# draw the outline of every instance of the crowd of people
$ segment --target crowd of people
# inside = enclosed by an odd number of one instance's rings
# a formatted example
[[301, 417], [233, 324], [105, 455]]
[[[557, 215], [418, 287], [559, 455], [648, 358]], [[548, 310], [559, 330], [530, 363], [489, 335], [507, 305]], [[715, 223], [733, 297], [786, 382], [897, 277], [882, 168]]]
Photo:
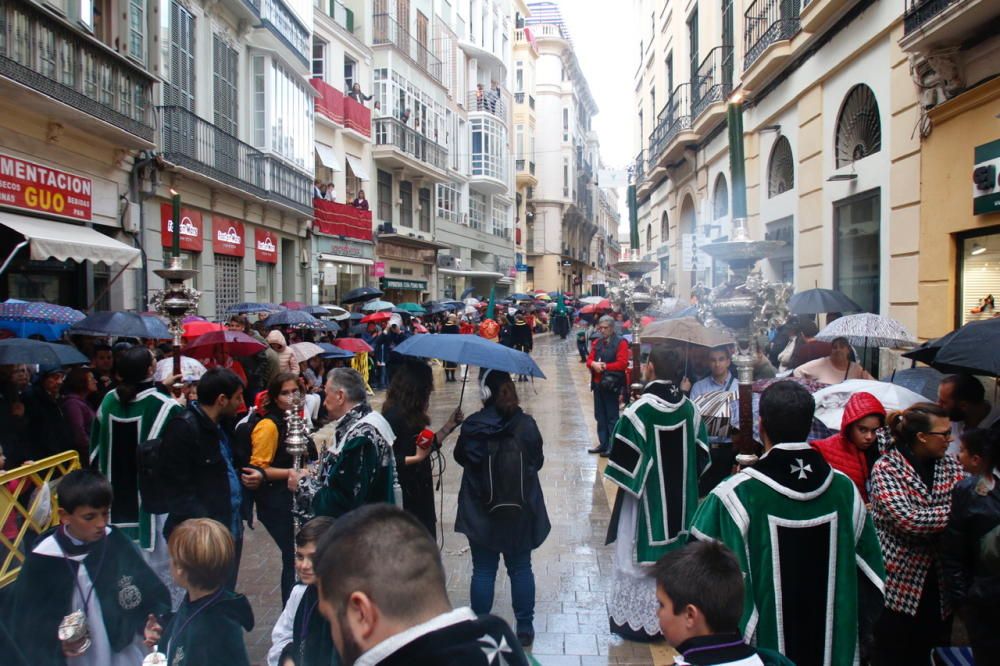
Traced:
[[[469, 416], [454, 408], [442, 423], [432, 424], [433, 365], [394, 350], [413, 333], [475, 333], [530, 354], [541, 317], [519, 310], [488, 319], [447, 313], [340, 331], [372, 343], [372, 379], [339, 360], [297, 360], [289, 346], [293, 340], [338, 335], [264, 329], [237, 314], [226, 325], [266, 342], [266, 349], [250, 357], [216, 356], [196, 382], [164, 373], [164, 350], [145, 344], [77, 342], [92, 362], [79, 368], [7, 366], [0, 384], [0, 436], [11, 466], [73, 448], [85, 466], [58, 479], [58, 527], [20, 542], [24, 564], [16, 582], [0, 594], [0, 652], [13, 664], [249, 664], [244, 634], [255, 626], [255, 610], [238, 589], [245, 530], [261, 524], [280, 554], [280, 616], [273, 627], [268, 666], [347, 664], [528, 664], [535, 635], [535, 581], [531, 556], [552, 530], [539, 475], [545, 460], [542, 432], [520, 405], [517, 375], [482, 368], [473, 378], [481, 407]], [[805, 383], [829, 384], [867, 376], [846, 339], [821, 347], [807, 321], [760, 341], [754, 364], [762, 379], [790, 373], [766, 387], [759, 401], [759, 461], [734, 470], [732, 435], [708, 428], [699, 404], [707, 396], [734, 391], [731, 348], [719, 347], [683, 355], [669, 345], [654, 345], [633, 371], [621, 316], [607, 315], [586, 330], [580, 357], [590, 372], [599, 453], [608, 460], [603, 476], [619, 489], [607, 534], [614, 558], [608, 605], [610, 630], [633, 641], [666, 638], [686, 664], [925, 664], [931, 651], [952, 643], [955, 617], [979, 664], [996, 663], [1000, 604], [1000, 417], [975, 376], [953, 375], [942, 381], [937, 400], [890, 413], [872, 393], [856, 392], [845, 405], [839, 432], [815, 438], [816, 405]], [[442, 521], [434, 500], [447, 438], [458, 432], [452, 455], [462, 471], [454, 530], [468, 539], [470, 608], [451, 607], [437, 541]], [[297, 466], [288, 444], [290, 416], [311, 395], [315, 403], [304, 465]], [[501, 557], [510, 580], [514, 627], [491, 614]], [[443, 364], [445, 382], [468, 379], [455, 364]], [[387, 391], [379, 410], [370, 403], [373, 388]], [[16, 516], [2, 527], [7, 538], [21, 527]], [[632, 380], [644, 386], [638, 396], [626, 396]]]

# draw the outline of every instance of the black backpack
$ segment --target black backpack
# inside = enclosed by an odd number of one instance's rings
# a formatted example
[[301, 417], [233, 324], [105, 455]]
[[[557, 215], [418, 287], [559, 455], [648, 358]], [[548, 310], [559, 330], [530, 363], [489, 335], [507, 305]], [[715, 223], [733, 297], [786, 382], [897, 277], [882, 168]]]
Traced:
[[163, 470], [163, 437], [157, 437], [140, 443], [135, 451], [136, 459], [136, 468], [139, 472], [139, 496], [142, 500], [142, 510], [148, 513], [169, 513], [167, 499], [170, 495], [170, 486], [164, 477]]
[[527, 481], [526, 456], [523, 445], [510, 429], [505, 429], [488, 441], [487, 455], [483, 470], [484, 477], [483, 500], [489, 513], [521, 511], [526, 508], [525, 487]]

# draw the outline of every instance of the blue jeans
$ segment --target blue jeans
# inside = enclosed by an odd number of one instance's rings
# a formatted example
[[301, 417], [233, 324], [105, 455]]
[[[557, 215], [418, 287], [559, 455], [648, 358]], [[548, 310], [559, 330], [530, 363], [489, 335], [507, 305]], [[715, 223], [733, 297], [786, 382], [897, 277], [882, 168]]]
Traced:
[[594, 399], [594, 411], [597, 424], [599, 442], [601, 450], [610, 452], [612, 444], [612, 435], [619, 417], [619, 394], [596, 386], [593, 391]]
[[[535, 601], [535, 580], [531, 565], [531, 550], [527, 549], [518, 553], [508, 552], [502, 553], [511, 583], [512, 604], [518, 630], [532, 630]], [[473, 569], [470, 591], [470, 600], [472, 609], [478, 616], [491, 612], [494, 599], [495, 582], [501, 553], [479, 545], [470, 541]]]

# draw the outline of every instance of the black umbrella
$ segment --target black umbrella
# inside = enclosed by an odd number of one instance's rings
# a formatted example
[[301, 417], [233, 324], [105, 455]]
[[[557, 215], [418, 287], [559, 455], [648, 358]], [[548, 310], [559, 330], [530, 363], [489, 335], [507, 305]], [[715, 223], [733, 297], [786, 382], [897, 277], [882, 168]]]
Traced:
[[795, 314], [812, 314], [836, 312], [860, 312], [864, 309], [842, 292], [828, 289], [814, 288], [794, 294], [789, 300], [788, 305], [789, 311]]
[[103, 311], [94, 313], [69, 327], [68, 335], [132, 337], [137, 338], [145, 338], [154, 337], [152, 328], [156, 327], [156, 320], [146, 320], [141, 315], [131, 312], [109, 311]]
[[88, 358], [73, 347], [64, 344], [50, 343], [31, 339], [11, 338], [0, 340], [0, 365], [32, 364], [54, 366], [60, 366], [87, 363]]
[[938, 340], [938, 350], [931, 364], [935, 368], [946, 373], [967, 373], [1000, 377], [1000, 345], [996, 344], [1000, 337], [1000, 319], [994, 318], [988, 320], [971, 322]]
[[361, 287], [349, 291], [341, 300], [341, 304], [350, 304], [364, 302], [384, 296], [384, 292], [378, 289], [370, 287]]
[[278, 326], [290, 326], [304, 328], [311, 328], [320, 329], [324, 328], [324, 323], [311, 315], [301, 310], [286, 310], [272, 314], [264, 320], [264, 326], [270, 328]]

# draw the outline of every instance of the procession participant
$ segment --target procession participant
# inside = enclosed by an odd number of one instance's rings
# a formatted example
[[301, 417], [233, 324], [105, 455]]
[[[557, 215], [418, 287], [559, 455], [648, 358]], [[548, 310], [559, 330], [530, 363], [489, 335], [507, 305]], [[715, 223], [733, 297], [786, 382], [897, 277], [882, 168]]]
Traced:
[[649, 641], [659, 636], [655, 582], [648, 574], [648, 567], [665, 554], [684, 545], [698, 502], [698, 478], [709, 466], [709, 449], [705, 427], [695, 406], [675, 385], [676, 361], [674, 354], [659, 344], [651, 350], [648, 361], [642, 368], [647, 384], [640, 398], [627, 407], [619, 420], [612, 437], [611, 454], [603, 476], [619, 487], [607, 542], [615, 542], [614, 561], [614, 582], [609, 603], [611, 631], [629, 639]]
[[593, 393], [595, 417], [598, 431], [598, 446], [587, 451], [591, 453], [598, 453], [605, 457], [609, 456], [612, 446], [612, 434], [619, 417], [619, 399], [625, 381], [624, 377], [629, 363], [629, 344], [614, 331], [615, 321], [611, 316], [605, 315], [599, 319], [597, 329], [599, 336], [592, 343], [586, 364], [591, 373], [590, 389]]
[[254, 627], [253, 611], [247, 598], [226, 588], [235, 557], [234, 540], [228, 528], [217, 521], [206, 518], [196, 518], [183, 522], [170, 535], [169, 546], [175, 580], [186, 592], [184, 600], [176, 612], [162, 625], [156, 617], [149, 616], [144, 632], [146, 645], [157, 648], [167, 659], [164, 663], [189, 666], [250, 666], [244, 635]]
[[870, 393], [859, 392], [852, 395], [844, 407], [840, 431], [828, 438], [812, 441], [811, 446], [820, 452], [831, 467], [845, 474], [855, 483], [864, 502], [868, 505], [869, 499], [868, 487], [872, 468], [881, 452], [878, 449], [878, 430], [885, 425], [886, 411], [880, 401]]
[[736, 554], [745, 577], [746, 590], [740, 626], [745, 641], [755, 640], [756, 646], [779, 651], [797, 664], [855, 664], [868, 650], [871, 614], [880, 607], [884, 570], [877, 536], [859, 492], [848, 477], [833, 470], [820, 454], [806, 443], [815, 410], [814, 400], [805, 388], [792, 381], [779, 381], [766, 389], [760, 399], [759, 424], [765, 452], [758, 462], [725, 480], [706, 497], [694, 517], [691, 533], [696, 540], [720, 540]]
[[43, 535], [28, 555], [11, 591], [10, 631], [17, 637], [28, 663], [51, 665], [134, 666], [144, 659], [143, 629], [149, 615], [170, 611], [170, 593], [124, 533], [109, 523], [113, 494], [111, 485], [98, 471], [76, 470], [61, 478], [59, 485], [59, 526]]
[[[441, 333], [450, 334], [459, 334], [460, 330], [458, 324], [458, 320], [455, 314], [449, 314], [447, 319], [445, 325], [441, 327]], [[448, 382], [456, 382], [456, 372], [458, 368], [458, 364], [450, 361], [445, 361], [444, 366], [445, 380]]]
[[334, 525], [334, 519], [327, 517], [318, 517], [306, 522], [295, 536], [295, 567], [300, 583], [295, 586], [272, 632], [272, 643], [267, 655], [268, 666], [281, 666], [281, 654], [290, 654], [295, 666], [331, 666], [334, 651], [329, 624], [317, 608], [318, 596], [314, 566], [314, 557], [319, 539]]
[[319, 609], [330, 623], [332, 637], [341, 661], [346, 666], [410, 666], [418, 664], [432, 664], [436, 666], [487, 666], [501, 662], [513, 666], [524, 666], [531, 663], [505, 621], [492, 615], [478, 616], [468, 607], [452, 609], [445, 584], [445, 573], [437, 546], [416, 518], [399, 508], [385, 505], [373, 505], [360, 508], [341, 518], [320, 540], [314, 561], [320, 596]]
[[307, 519], [316, 516], [330, 516], [336, 518], [366, 503], [395, 502], [394, 489], [395, 469], [391, 444], [396, 437], [387, 421], [368, 404], [366, 387], [363, 379], [357, 371], [349, 368], [335, 368], [328, 374], [324, 403], [330, 417], [336, 422], [334, 443], [324, 452], [317, 474], [288, 472], [288, 488], [296, 492], [295, 505], [299, 515]]

